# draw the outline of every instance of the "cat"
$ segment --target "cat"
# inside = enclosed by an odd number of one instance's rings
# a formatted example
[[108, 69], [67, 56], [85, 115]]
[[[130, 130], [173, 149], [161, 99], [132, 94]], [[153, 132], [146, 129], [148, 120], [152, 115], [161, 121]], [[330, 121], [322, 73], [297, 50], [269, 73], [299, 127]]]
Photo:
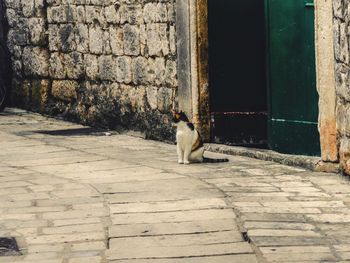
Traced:
[[178, 162], [179, 164], [202, 163], [211, 163], [228, 162], [228, 159], [213, 159], [204, 157], [204, 145], [201, 137], [199, 133], [192, 123], [189, 120], [185, 113], [181, 111], [179, 112], [175, 111], [173, 117], [173, 122], [177, 129], [176, 134], [177, 146]]

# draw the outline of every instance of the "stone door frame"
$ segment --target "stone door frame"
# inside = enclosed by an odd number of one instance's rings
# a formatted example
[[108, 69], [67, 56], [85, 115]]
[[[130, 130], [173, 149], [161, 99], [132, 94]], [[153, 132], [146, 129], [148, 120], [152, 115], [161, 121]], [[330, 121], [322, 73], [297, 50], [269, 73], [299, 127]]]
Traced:
[[[178, 64], [178, 73], [179, 83], [178, 96], [179, 108], [185, 111], [192, 119], [197, 128], [198, 128], [206, 141], [210, 141], [210, 130], [209, 89], [208, 58], [208, 17], [207, 0], [176, 0], [177, 16], [177, 32]], [[317, 90], [319, 94], [319, 123], [320, 139], [322, 160], [326, 162], [339, 162], [337, 142], [336, 113], [336, 96], [334, 50], [333, 29], [333, 13], [332, 0], [315, 0], [315, 39], [316, 61]]]
[[333, 32], [333, 0], [315, 0], [315, 32], [316, 66], [317, 86], [317, 90], [319, 94], [319, 126], [322, 160], [326, 162], [339, 162], [339, 156], [337, 142], [336, 109], [336, 94], [335, 71], [335, 58]]
[[209, 97], [208, 52], [208, 27], [207, 0], [176, 0], [177, 47], [178, 53], [178, 77], [179, 81], [178, 96], [179, 109], [183, 110], [189, 115], [193, 122], [199, 130], [204, 140], [209, 142], [210, 138], [210, 120]]

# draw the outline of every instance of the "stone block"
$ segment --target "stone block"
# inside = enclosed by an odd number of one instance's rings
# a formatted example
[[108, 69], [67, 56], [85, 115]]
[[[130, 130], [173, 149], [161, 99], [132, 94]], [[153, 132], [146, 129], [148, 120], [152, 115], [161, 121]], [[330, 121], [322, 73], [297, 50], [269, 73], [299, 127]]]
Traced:
[[104, 10], [102, 6], [87, 5], [85, 8], [86, 12], [86, 22], [89, 24], [93, 24], [96, 22], [97, 22], [101, 25], [105, 25], [106, 21], [105, 15], [104, 14]]
[[18, 22], [20, 18], [19, 14], [17, 13], [15, 9], [7, 8], [6, 11], [6, 19], [7, 17], [9, 27], [14, 28], [12, 27], [16, 27]]
[[143, 9], [143, 14], [145, 23], [146, 23], [167, 22], [168, 18], [168, 12], [167, 7], [165, 3], [155, 3], [151, 2], [146, 4], [145, 5]]
[[61, 6], [54, 6], [52, 7], [48, 7], [47, 12], [47, 18], [48, 22], [52, 24], [55, 23], [63, 23], [67, 21], [66, 13], [64, 12], [64, 8]]
[[83, 6], [77, 6], [76, 9], [76, 22], [81, 23], [85, 23], [86, 21], [86, 16], [85, 7]]
[[168, 21], [171, 23], [175, 23], [175, 8], [173, 3], [167, 3], [168, 17]]
[[160, 87], [158, 91], [158, 100], [157, 102], [158, 106], [158, 110], [163, 113], [167, 113], [171, 112], [173, 99], [173, 90], [169, 88]]
[[110, 45], [112, 53], [113, 54], [119, 56], [123, 55], [124, 53], [124, 48], [123, 33], [123, 29], [122, 29], [118, 27], [111, 26], [109, 29], [110, 41]]
[[165, 83], [173, 87], [176, 87], [177, 85], [177, 63], [174, 61], [169, 60], [166, 62], [165, 77]]
[[[132, 99], [131, 101], [133, 106], [135, 104], [134, 108], [136, 108], [136, 112], [140, 114], [144, 113], [146, 108], [146, 90], [144, 86], [138, 86], [132, 91], [134, 91], [132, 94]], [[136, 101], [135, 102], [135, 103], [132, 102]]]
[[40, 17], [45, 17], [46, 13], [45, 15], [46, 2], [45, 4], [44, 0], [35, 0], [35, 5], [34, 3], [35, 11], [35, 16]]
[[348, 34], [347, 25], [346, 27], [345, 23], [341, 23], [339, 27], [339, 45], [340, 51], [338, 55], [338, 57], [340, 61], [345, 63], [349, 63], [349, 40], [347, 36]]
[[61, 50], [64, 52], [71, 52], [76, 50], [75, 35], [75, 29], [73, 25], [71, 24], [62, 24], [64, 25], [60, 25], [58, 35], [59, 40], [55, 40], [59, 43], [60, 50]]
[[6, 6], [7, 8], [11, 8], [16, 10], [19, 11], [21, 7], [21, 0], [5, 0]]
[[77, 91], [79, 87], [79, 84], [75, 81], [70, 81], [66, 80], [62, 81], [54, 80], [52, 84], [52, 94], [54, 98], [58, 99], [63, 101], [70, 102], [77, 99]]
[[85, 67], [83, 57], [81, 53], [77, 52], [71, 52], [73, 53], [64, 54], [65, 73], [66, 72], [67, 73], [67, 77], [70, 79], [79, 79], [84, 75]]
[[44, 111], [47, 103], [49, 99], [50, 89], [50, 81], [48, 80], [33, 80], [31, 84], [31, 100], [32, 106], [42, 111]]
[[37, 47], [25, 47], [23, 51], [23, 58], [24, 74], [27, 76], [31, 76], [48, 77], [49, 75], [49, 55], [47, 50]]
[[76, 50], [79, 52], [84, 53], [88, 53], [89, 51], [89, 29], [87, 25], [80, 23], [78, 24], [76, 24], [75, 30], [75, 34]]
[[141, 55], [146, 57], [148, 56], [147, 43], [147, 36], [146, 25], [142, 24], [141, 26], [140, 24], [140, 53]]
[[57, 52], [56, 52], [51, 53], [49, 64], [50, 62], [49, 74], [50, 72], [50, 77], [57, 79], [65, 79], [66, 77], [66, 70], [64, 64], [64, 55]]
[[121, 83], [125, 83], [127, 84], [131, 82], [132, 80], [131, 62], [131, 58], [126, 56], [121, 56], [123, 57], [117, 57], [116, 61], [117, 69], [117, 81]]
[[46, 43], [46, 28], [45, 20], [42, 18], [29, 18], [28, 20], [28, 24], [30, 43], [33, 45], [45, 45]]
[[22, 12], [25, 17], [30, 17], [34, 16], [35, 10], [34, 4], [34, 0], [22, 0], [21, 3], [22, 8]]
[[151, 24], [147, 24], [147, 44], [149, 55], [164, 56], [168, 55], [170, 50], [169, 43], [167, 28], [167, 24], [163, 23], [153, 23]]
[[142, 57], [135, 57], [137, 58], [133, 59], [133, 66], [132, 64], [133, 72], [133, 82], [138, 85], [141, 84], [145, 84], [147, 81], [147, 72], [148, 62], [146, 58]]
[[341, 63], [338, 63], [336, 66], [336, 92], [337, 96], [343, 100], [350, 102], [350, 88], [349, 86], [350, 82], [349, 73], [350, 75], [350, 70], [349, 66], [346, 65]]
[[148, 61], [149, 65], [148, 70], [148, 82], [153, 83], [157, 85], [161, 85], [163, 83], [165, 74], [165, 62], [164, 58], [160, 57], [154, 58], [156, 59], [150, 58]]
[[61, 42], [59, 36], [59, 26], [55, 24], [53, 24], [48, 26], [48, 32], [49, 46], [49, 50], [52, 51], [59, 51], [61, 46]]
[[341, 19], [344, 19], [344, 15], [343, 2], [342, 0], [333, 0], [333, 4], [334, 16]]
[[86, 54], [85, 53], [84, 57], [86, 72], [86, 76], [90, 79], [94, 80], [97, 79], [99, 72], [99, 68], [98, 57], [94, 55]]
[[99, 76], [101, 80], [117, 81], [117, 74], [116, 61], [114, 57], [110, 55], [106, 56], [101, 56], [98, 58], [99, 70]]
[[143, 21], [142, 14], [142, 10], [141, 5], [132, 3], [134, 4], [123, 5], [122, 4], [118, 11], [118, 12], [120, 16], [120, 23], [125, 24], [125, 23], [132, 24], [141, 24]]
[[147, 100], [149, 107], [153, 110], [157, 109], [158, 105], [158, 88], [153, 86], [150, 86], [146, 88]]
[[103, 31], [101, 27], [97, 25], [95, 25], [89, 27], [89, 42], [90, 52], [93, 54], [102, 54], [103, 52], [103, 45], [104, 47], [103, 38]]
[[123, 30], [124, 50], [125, 55], [132, 55], [136, 56], [139, 55], [140, 51], [140, 41], [139, 28], [140, 27], [127, 24], [123, 27]]
[[21, 23], [20, 22], [18, 29], [10, 29], [8, 33], [8, 44], [10, 51], [15, 45], [24, 46], [28, 44], [28, 33], [27, 24]]
[[105, 13], [106, 21], [109, 23], [115, 24], [119, 23], [120, 19], [120, 13], [117, 12], [117, 10], [116, 5], [110, 5], [105, 7]]
[[46, 0], [48, 4], [48, 5], [52, 6], [56, 6], [62, 3], [60, 2], [63, 0]]

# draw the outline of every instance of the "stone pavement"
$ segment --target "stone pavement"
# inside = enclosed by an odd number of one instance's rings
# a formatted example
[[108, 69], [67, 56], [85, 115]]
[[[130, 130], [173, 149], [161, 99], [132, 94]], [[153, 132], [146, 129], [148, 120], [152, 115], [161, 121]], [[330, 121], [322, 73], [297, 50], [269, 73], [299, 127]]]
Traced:
[[11, 109], [0, 116], [0, 237], [16, 237], [23, 255], [0, 257], [0, 262], [45, 263], [90, 263], [111, 262], [134, 263], [242, 263], [265, 262], [350, 262], [350, 186], [347, 180], [335, 174], [315, 173], [274, 163], [234, 156], [229, 157], [230, 163], [213, 164], [177, 165], [175, 146], [120, 134], [104, 134], [79, 125], [52, 119], [19, 110]]

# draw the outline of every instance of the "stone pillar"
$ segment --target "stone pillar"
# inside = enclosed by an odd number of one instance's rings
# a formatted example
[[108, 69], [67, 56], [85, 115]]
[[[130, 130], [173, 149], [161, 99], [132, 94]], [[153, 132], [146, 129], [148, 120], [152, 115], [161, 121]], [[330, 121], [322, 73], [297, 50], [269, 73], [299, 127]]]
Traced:
[[337, 138], [336, 125], [336, 102], [334, 64], [333, 30], [333, 25], [332, 21], [333, 17], [332, 2], [331, 0], [315, 0], [316, 12], [315, 20], [316, 28], [316, 61], [317, 83], [317, 88], [319, 95], [319, 126], [322, 160], [325, 162], [337, 162], [338, 160]]
[[187, 113], [201, 134], [202, 138], [207, 142], [210, 138], [209, 94], [208, 83], [208, 34], [207, 21], [208, 17], [207, 10], [207, 0], [177, 0], [177, 27], [178, 61], [179, 95], [178, 99], [179, 103], [179, 108]]

